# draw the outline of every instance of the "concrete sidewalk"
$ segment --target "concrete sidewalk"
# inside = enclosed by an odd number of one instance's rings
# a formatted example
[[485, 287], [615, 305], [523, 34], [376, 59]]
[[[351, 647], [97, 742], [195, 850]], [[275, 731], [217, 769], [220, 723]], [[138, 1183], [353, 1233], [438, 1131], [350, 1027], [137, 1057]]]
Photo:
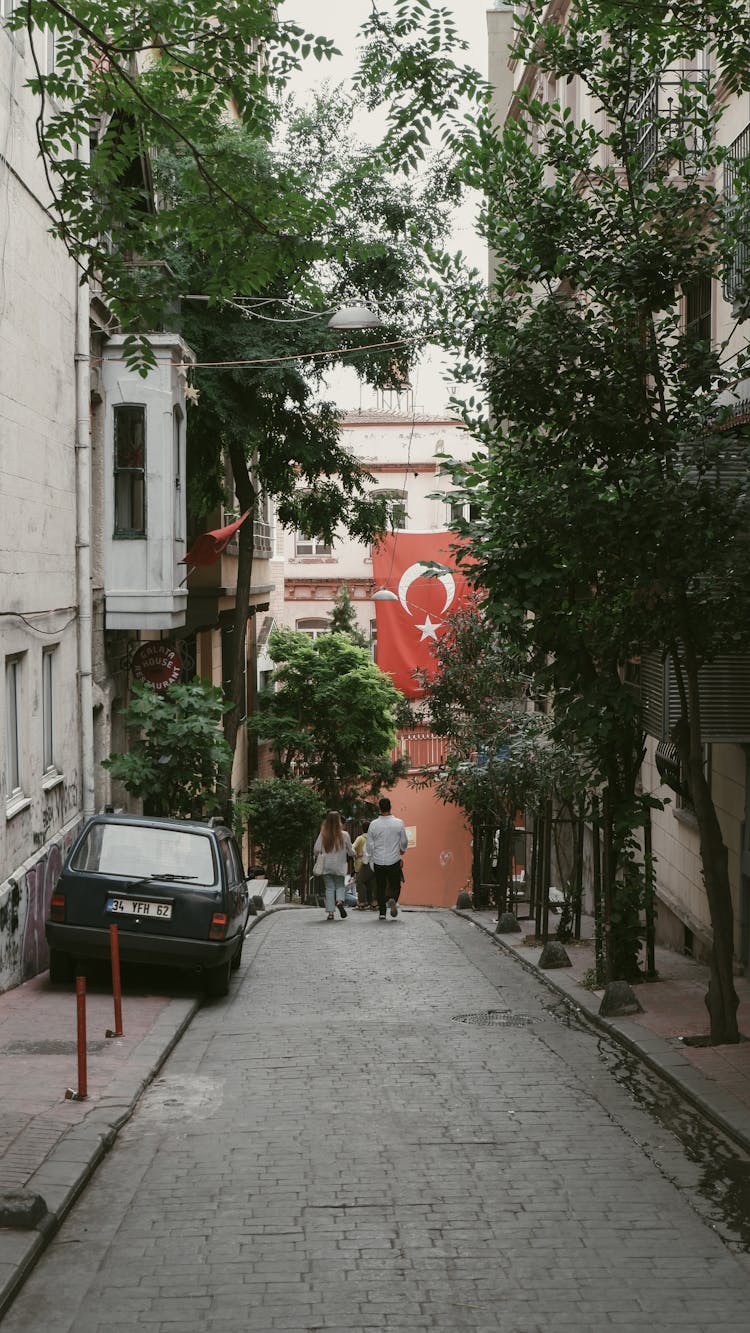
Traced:
[[102, 986], [92, 986], [86, 998], [87, 1042], [87, 1100], [78, 1101], [65, 1093], [78, 1091], [76, 994], [71, 987], [52, 986], [46, 973], [0, 996], [0, 1207], [5, 1225], [0, 1227], [0, 1318], [38, 1256], [135, 1107], [141, 1095], [199, 1007], [200, 1000], [192, 996], [171, 999], [168, 995], [126, 994], [123, 999], [123, 1037], [107, 1039], [106, 1032], [114, 1028], [113, 1000]]
[[[603, 990], [592, 991], [580, 983], [594, 967], [593, 921], [587, 917], [582, 923], [583, 941], [564, 945], [572, 966], [541, 971], [538, 966], [542, 948], [534, 939], [534, 920], [519, 919], [520, 933], [496, 935], [497, 912], [454, 911], [491, 935], [499, 946], [514, 954], [523, 965], [537, 971], [555, 989], [570, 1000], [595, 1023], [604, 1028], [674, 1084], [680, 1092], [750, 1153], [750, 978], [738, 975], [734, 980], [739, 999], [738, 1022], [743, 1039], [740, 1044], [715, 1047], [690, 1043], [709, 1034], [709, 1018], [705, 1003], [709, 974], [708, 966], [658, 946], [654, 955], [658, 980], [638, 982], [633, 989], [643, 1011], [623, 1018], [603, 1018], [599, 1013]], [[557, 919], [550, 915], [549, 936], [553, 940]]]
[[[200, 1006], [200, 997], [125, 993], [123, 1004], [123, 1038], [107, 1039], [106, 1031], [114, 1026], [113, 1001], [104, 987], [93, 986], [87, 998], [88, 1096], [86, 1102], [66, 1098], [66, 1090], [76, 1088], [76, 999], [71, 987], [51, 987], [46, 973], [21, 987], [0, 996], [0, 1202], [9, 1204], [5, 1227], [0, 1225], [0, 1318], [51, 1237]], [[571, 968], [541, 972], [547, 983], [660, 1072], [750, 1152], [750, 1040], [729, 1048], [687, 1046], [681, 1038], [705, 1035], [709, 1029], [704, 1002], [707, 968], [665, 950], [657, 950], [658, 981], [635, 987], [644, 1012], [625, 1019], [600, 1019], [598, 1012], [601, 994], [584, 989], [580, 980], [593, 965], [593, 943], [567, 945]], [[521, 922], [523, 934], [495, 936], [495, 913], [455, 912], [467, 925], [489, 933], [499, 947], [515, 955], [522, 965], [536, 971], [541, 949], [530, 942], [531, 922]], [[741, 1029], [750, 1036], [750, 980], [737, 977]], [[274, 911], [306, 911], [288, 906], [274, 908], [251, 921], [250, 930]], [[34, 1215], [34, 1199], [42, 1199], [42, 1216]]]

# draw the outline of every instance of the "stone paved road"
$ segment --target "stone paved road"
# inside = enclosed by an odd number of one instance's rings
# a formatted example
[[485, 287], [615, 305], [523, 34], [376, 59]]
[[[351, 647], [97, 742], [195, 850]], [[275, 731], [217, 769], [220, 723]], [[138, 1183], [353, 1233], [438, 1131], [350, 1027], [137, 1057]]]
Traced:
[[[750, 1323], [750, 1263], [724, 1244], [665, 1173], [671, 1145], [612, 1077], [591, 1034], [563, 1021], [550, 991], [470, 924], [448, 913], [406, 913], [383, 925], [366, 913], [327, 926], [315, 911], [274, 914], [248, 936], [239, 984], [228, 999], [202, 1009], [5, 1319], [2, 1333], [226, 1333], [333, 1330], [361, 1333], [473, 1330], [477, 1333], [599, 1333], [612, 1329], [624, 1333], [746, 1333]], [[458, 1022], [457, 1015], [488, 1016], [491, 1022]]]

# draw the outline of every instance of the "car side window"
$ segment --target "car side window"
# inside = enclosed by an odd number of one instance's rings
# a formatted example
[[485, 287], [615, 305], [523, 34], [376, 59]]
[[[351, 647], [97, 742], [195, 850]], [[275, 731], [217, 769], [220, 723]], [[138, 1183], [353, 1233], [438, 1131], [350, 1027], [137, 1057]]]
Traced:
[[234, 869], [234, 880], [239, 883], [244, 883], [246, 877], [240, 853], [234, 838], [229, 838], [228, 843]]
[[228, 838], [219, 838], [219, 847], [223, 863], [225, 867], [227, 884], [230, 885], [234, 882], [234, 872]]

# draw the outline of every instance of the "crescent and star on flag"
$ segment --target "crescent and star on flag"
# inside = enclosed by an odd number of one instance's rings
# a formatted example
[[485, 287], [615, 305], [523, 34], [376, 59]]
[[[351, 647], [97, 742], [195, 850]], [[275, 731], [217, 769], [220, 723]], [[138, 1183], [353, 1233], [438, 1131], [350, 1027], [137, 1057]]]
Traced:
[[[405, 612], [412, 618], [413, 613], [408, 604], [408, 593], [411, 586], [417, 579], [432, 575], [436, 581], [442, 584], [445, 591], [445, 602], [441, 612], [444, 617], [455, 597], [456, 588], [454, 576], [444, 565], [440, 574], [436, 572], [436, 565], [432, 563], [416, 562], [407, 568], [400, 577], [398, 589], [398, 598]], [[416, 628], [421, 631], [420, 643], [429, 639], [437, 641], [438, 631], [442, 626], [443, 620], [434, 620], [426, 612], [423, 624], [415, 623]]]

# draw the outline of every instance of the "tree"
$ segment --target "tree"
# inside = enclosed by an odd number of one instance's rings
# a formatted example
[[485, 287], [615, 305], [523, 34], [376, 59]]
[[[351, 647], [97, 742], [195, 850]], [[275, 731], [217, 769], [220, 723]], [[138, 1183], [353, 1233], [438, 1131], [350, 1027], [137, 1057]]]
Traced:
[[[708, 43], [731, 90], [749, 87], [747, 6], [709, 0], [680, 6], [599, 4], [576, 6], [565, 29], [543, 19], [546, 6], [532, 2], [518, 29], [516, 54], [549, 82], [581, 79], [596, 117], [578, 124], [554, 93], [548, 102], [520, 92], [517, 116], [499, 133], [489, 114], [478, 115], [476, 136], [462, 138], [466, 177], [483, 183], [488, 202], [483, 226], [497, 263], [491, 300], [473, 307], [470, 352], [480, 356], [489, 412], [466, 411], [481, 447], [464, 480], [481, 517], [468, 534], [477, 575], [488, 592], [488, 612], [526, 655], [540, 687], [553, 693], [556, 731], [572, 735], [595, 757], [604, 795], [609, 888], [628, 875], [632, 831], [640, 818], [635, 784], [643, 750], [638, 700], [623, 681], [627, 661], [647, 649], [671, 656], [683, 707], [675, 733], [699, 824], [703, 872], [713, 931], [711, 978], [707, 998], [713, 1042], [739, 1040], [732, 970], [733, 915], [726, 849], [702, 761], [700, 666], [750, 645], [750, 551], [746, 542], [747, 432], [726, 407], [726, 388], [747, 372], [746, 339], [739, 327], [716, 349], [704, 329], [684, 324], [685, 295], [722, 280], [748, 227], [748, 166], [739, 169], [732, 198], [721, 197], [714, 180], [726, 156], [718, 130], [724, 106], [698, 56]], [[646, 94], [683, 66], [687, 67], [654, 119]], [[740, 325], [747, 313], [747, 285], [736, 293]], [[649, 133], [656, 152], [643, 150]]]
[[308, 853], [326, 812], [325, 804], [310, 784], [288, 777], [257, 780], [236, 803], [236, 816], [241, 825], [246, 823], [252, 845], [258, 850], [267, 875], [271, 882], [293, 886], [299, 879]]
[[515, 646], [503, 640], [492, 620], [485, 615], [482, 598], [476, 598], [449, 619], [448, 629], [434, 647], [435, 671], [421, 674], [427, 718], [434, 733], [449, 738], [450, 746], [446, 762], [437, 774], [427, 776], [442, 801], [462, 806], [472, 823], [474, 854], [472, 871], [474, 905], [484, 907], [491, 866], [495, 862], [496, 892], [504, 910], [507, 886], [503, 881], [510, 875], [510, 848], [516, 811], [527, 810], [537, 818], [553, 798], [579, 806], [586, 789], [587, 774], [583, 756], [552, 740], [548, 716], [528, 709], [531, 679]]
[[[422, 240], [441, 236], [452, 180], [437, 163], [420, 186], [395, 184], [376, 150], [357, 143], [351, 131], [355, 102], [331, 91], [306, 108], [292, 106], [272, 145], [262, 144], [237, 126], [222, 130], [223, 153], [234, 162], [234, 175], [257, 182], [256, 208], [286, 216], [288, 198], [294, 199], [296, 234], [288, 233], [276, 276], [252, 302], [224, 301], [213, 307], [187, 303], [182, 331], [204, 367], [193, 374], [200, 398], [189, 415], [190, 493], [192, 512], [200, 514], [222, 499], [226, 457], [229, 462], [237, 508], [253, 516], [261, 494], [271, 499], [281, 523], [330, 540], [343, 529], [352, 538], [371, 542], [386, 528], [388, 503], [368, 493], [375, 481], [340, 443], [340, 419], [332, 404], [318, 397], [324, 373], [355, 351], [357, 372], [378, 384], [397, 367], [405, 370], [416, 353], [428, 287]], [[225, 718], [225, 734], [233, 751], [242, 711], [242, 682], [253, 552], [253, 522], [247, 521], [239, 531], [232, 707]], [[170, 266], [185, 290], [215, 291], [220, 278], [214, 249], [202, 235], [186, 234], [170, 253]], [[368, 333], [332, 334], [315, 314], [352, 301], [376, 305], [385, 323], [375, 342]], [[161, 192], [168, 197], [189, 197], [194, 187], [193, 161], [183, 153], [163, 159], [159, 172]]]
[[130, 701], [123, 711], [126, 728], [135, 735], [128, 753], [113, 754], [102, 764], [133, 795], [143, 800], [146, 814], [187, 818], [205, 818], [220, 811], [217, 783], [227, 760], [228, 747], [221, 733], [221, 719], [226, 707], [221, 691], [196, 678], [190, 684], [174, 683], [159, 693], [146, 683], [134, 682]]
[[396, 741], [395, 718], [401, 697], [388, 678], [373, 663], [368, 652], [354, 643], [347, 634], [324, 634], [314, 641], [298, 630], [274, 630], [269, 637], [268, 651], [276, 666], [270, 684], [260, 697], [258, 715], [248, 723], [255, 734], [270, 744], [276, 777], [303, 776], [322, 795], [327, 807], [358, 815], [361, 805], [383, 788], [391, 787], [406, 770], [406, 762], [389, 758]]
[[[320, 61], [338, 53], [332, 39], [315, 36], [294, 21], [281, 19], [270, 0], [186, 0], [177, 7], [164, 0], [147, 0], [136, 8], [127, 0], [80, 0], [72, 7], [55, 0], [26, 0], [3, 20], [11, 30], [25, 29], [35, 73], [29, 84], [39, 100], [37, 136], [52, 198], [53, 226], [86, 276], [97, 278], [123, 328], [133, 331], [132, 360], [141, 365], [149, 347], [137, 335], [160, 327], [165, 308], [174, 297], [173, 278], [164, 262], [167, 249], [186, 231], [213, 247], [216, 257], [213, 291], [227, 295], [253, 291], [271, 278], [285, 258], [286, 236], [297, 236], [297, 202], [290, 193], [271, 216], [262, 214], [253, 177], [236, 177], [232, 158], [223, 154], [217, 131], [230, 114], [259, 141], [271, 138], [288, 76], [309, 55]], [[189, 199], [160, 200], [155, 210], [150, 175], [155, 158], [182, 145], [194, 165], [194, 188]], [[55, 33], [55, 68], [45, 74], [45, 28]], [[93, 132], [93, 151], [88, 153], [89, 134]]]
[[[273, 497], [282, 522], [328, 536], [339, 525], [355, 537], [370, 541], [386, 526], [386, 504], [367, 498], [368, 477], [339, 445], [337, 418], [331, 404], [315, 400], [321, 377], [337, 359], [357, 349], [360, 373], [380, 383], [394, 366], [405, 371], [419, 344], [420, 237], [435, 237], [444, 223], [444, 203], [456, 183], [435, 165], [421, 189], [394, 185], [376, 149], [353, 145], [349, 128], [355, 103], [333, 93], [319, 97], [307, 111], [294, 107], [285, 92], [288, 77], [308, 56], [323, 62], [337, 53], [333, 42], [281, 17], [270, 0], [188, 0], [178, 7], [151, 0], [137, 8], [118, 0], [64, 7], [55, 0], [27, 0], [6, 20], [12, 29], [25, 27], [36, 71], [30, 85], [39, 98], [38, 139], [52, 198], [53, 225], [86, 277], [95, 279], [126, 335], [124, 359], [144, 373], [153, 359], [148, 334], [174, 320], [175, 300], [185, 292], [211, 298], [211, 308], [186, 304], [181, 330], [211, 372], [199, 372], [201, 404], [191, 415], [189, 434], [194, 515], [198, 520], [222, 495], [225, 459], [230, 461], [237, 507], [252, 516], [239, 532], [238, 615], [234, 636], [233, 695], [223, 726], [233, 752], [240, 721], [252, 555], [253, 514], [259, 494]], [[345, 302], [376, 302], [386, 323], [378, 338], [388, 349], [368, 348], [373, 338], [354, 333], [337, 340], [311, 317]], [[56, 33], [55, 68], [47, 74], [39, 54], [45, 24]], [[248, 308], [233, 299], [258, 295], [251, 322]], [[290, 308], [296, 306], [283, 326], [268, 316]], [[231, 763], [225, 776], [225, 806], [230, 804]]]
[[347, 634], [357, 645], [363, 648], [369, 648], [369, 641], [358, 624], [347, 585], [343, 584], [335, 600], [330, 618], [330, 632]]

